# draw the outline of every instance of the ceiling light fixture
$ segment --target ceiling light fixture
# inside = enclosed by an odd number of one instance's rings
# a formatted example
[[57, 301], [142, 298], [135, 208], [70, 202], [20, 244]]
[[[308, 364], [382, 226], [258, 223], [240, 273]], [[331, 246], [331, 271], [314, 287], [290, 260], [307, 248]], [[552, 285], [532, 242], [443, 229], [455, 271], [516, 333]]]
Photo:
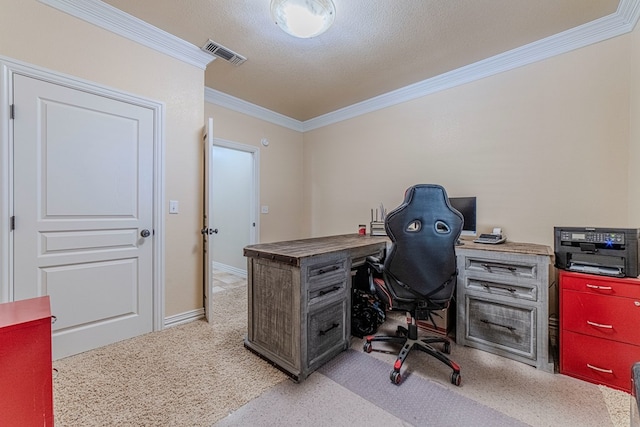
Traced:
[[286, 32], [291, 35], [300, 38], [309, 38], [317, 36], [326, 31], [333, 23], [335, 16], [335, 7], [332, 0], [271, 0], [271, 15], [276, 24]]

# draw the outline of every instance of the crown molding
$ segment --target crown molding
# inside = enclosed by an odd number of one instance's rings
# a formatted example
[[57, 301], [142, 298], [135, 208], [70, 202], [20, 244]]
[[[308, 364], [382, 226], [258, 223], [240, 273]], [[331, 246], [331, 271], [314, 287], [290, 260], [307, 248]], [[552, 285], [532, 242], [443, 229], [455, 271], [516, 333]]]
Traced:
[[248, 115], [278, 125], [300, 132], [304, 132], [303, 122], [297, 120], [273, 111], [248, 102], [208, 87], [205, 87], [205, 93], [204, 97], [205, 101], [222, 107]]
[[51, 7], [100, 27], [167, 55], [204, 70], [214, 58], [196, 46], [151, 25], [99, 0], [37, 0]]
[[526, 45], [402, 88], [303, 122], [303, 128], [305, 132], [362, 115], [477, 80], [574, 50], [630, 32], [636, 26], [640, 13], [640, 0], [621, 0], [616, 12], [612, 14], [574, 28]]
[[[405, 102], [526, 65], [612, 38], [632, 31], [640, 16], [640, 0], [620, 0], [617, 11], [612, 14], [552, 36], [402, 88], [302, 122], [221, 92], [205, 87], [205, 101], [298, 131], [305, 132]], [[98, 0], [37, 0], [45, 4], [192, 65], [204, 69], [214, 58], [197, 47]]]

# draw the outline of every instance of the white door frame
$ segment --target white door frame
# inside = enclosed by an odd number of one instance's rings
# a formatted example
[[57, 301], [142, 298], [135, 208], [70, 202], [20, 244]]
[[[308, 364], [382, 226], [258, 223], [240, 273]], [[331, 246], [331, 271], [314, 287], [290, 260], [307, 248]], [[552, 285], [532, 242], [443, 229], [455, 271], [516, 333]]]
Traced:
[[13, 122], [11, 118], [10, 104], [13, 97], [13, 75], [19, 74], [94, 94], [119, 100], [151, 109], [154, 113], [153, 208], [153, 227], [155, 234], [153, 241], [153, 330], [162, 330], [164, 326], [164, 301], [165, 297], [164, 280], [164, 234], [165, 228], [163, 211], [164, 201], [164, 156], [165, 140], [164, 136], [165, 110], [164, 103], [145, 98], [101, 85], [0, 56], [0, 203], [0, 302], [13, 302], [13, 234], [10, 230], [10, 219], [14, 212], [13, 199]]

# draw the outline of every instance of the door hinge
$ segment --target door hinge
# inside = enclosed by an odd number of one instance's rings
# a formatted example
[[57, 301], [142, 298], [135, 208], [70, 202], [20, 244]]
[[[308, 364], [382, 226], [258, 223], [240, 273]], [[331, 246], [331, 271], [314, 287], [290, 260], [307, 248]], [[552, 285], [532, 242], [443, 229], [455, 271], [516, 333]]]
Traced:
[[10, 118], [11, 119], [15, 119], [15, 105], [13, 104], [11, 104], [9, 108]]
[[15, 216], [12, 216], [10, 219], [10, 229], [11, 231], [15, 230]]

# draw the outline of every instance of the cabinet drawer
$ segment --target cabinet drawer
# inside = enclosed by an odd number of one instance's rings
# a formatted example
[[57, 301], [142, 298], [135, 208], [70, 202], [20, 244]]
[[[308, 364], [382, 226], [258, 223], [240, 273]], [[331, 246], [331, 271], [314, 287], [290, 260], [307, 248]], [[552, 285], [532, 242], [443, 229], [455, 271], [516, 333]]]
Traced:
[[568, 273], [563, 271], [559, 273], [562, 289], [566, 289], [586, 292], [601, 295], [616, 296], [634, 298], [640, 299], [640, 280], [628, 278], [626, 279], [608, 278], [589, 275], [584, 275], [576, 273]]
[[308, 355], [309, 365], [326, 355], [331, 354], [333, 350], [342, 346], [347, 340], [347, 333], [345, 321], [346, 317], [346, 301], [338, 301], [334, 303], [319, 309], [309, 314], [308, 335]]
[[640, 319], [640, 300], [628, 298], [605, 296], [582, 292], [562, 290], [562, 310], [563, 316], [561, 322], [562, 329], [623, 342], [629, 342], [640, 345], [640, 328], [638, 328], [638, 319]]
[[310, 286], [308, 300], [310, 305], [336, 297], [343, 298], [346, 294], [347, 284], [344, 277], [340, 277], [332, 276], [332, 280], [327, 280], [320, 283], [312, 284]]
[[465, 285], [467, 289], [483, 293], [489, 295], [498, 295], [511, 297], [515, 299], [523, 299], [533, 301], [537, 301], [537, 285], [529, 283], [504, 283], [488, 280], [484, 280], [476, 278], [468, 278]]
[[331, 280], [332, 277], [338, 276], [347, 277], [347, 261], [346, 257], [343, 257], [339, 259], [328, 260], [311, 265], [307, 268], [307, 275], [306, 279], [311, 283], [322, 283], [327, 280]]
[[563, 330], [561, 336], [560, 373], [565, 374], [594, 383], [607, 385], [627, 392], [631, 392], [631, 368], [634, 362], [640, 360], [640, 346], [631, 345]]
[[536, 279], [538, 274], [536, 264], [522, 263], [510, 261], [507, 262], [473, 257], [466, 257], [464, 269], [470, 272], [482, 272], [499, 277], [507, 277], [514, 278], [514, 277], [530, 279]]
[[536, 334], [536, 309], [532, 307], [518, 307], [481, 299], [467, 294], [466, 299], [467, 326], [466, 331], [466, 339], [504, 350], [535, 360], [536, 356], [535, 338]]

